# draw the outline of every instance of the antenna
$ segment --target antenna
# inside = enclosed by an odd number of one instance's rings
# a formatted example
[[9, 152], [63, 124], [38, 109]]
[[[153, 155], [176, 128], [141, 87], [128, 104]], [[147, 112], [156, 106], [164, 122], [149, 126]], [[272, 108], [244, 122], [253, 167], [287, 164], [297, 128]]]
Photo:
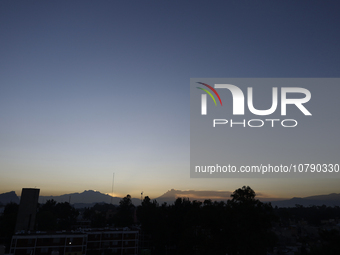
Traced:
[[143, 190], [141, 193], [141, 204], [143, 200]]
[[111, 205], [113, 202], [112, 203], [113, 200], [113, 196], [114, 182], [114, 174], [113, 172], [112, 186], [111, 199]]

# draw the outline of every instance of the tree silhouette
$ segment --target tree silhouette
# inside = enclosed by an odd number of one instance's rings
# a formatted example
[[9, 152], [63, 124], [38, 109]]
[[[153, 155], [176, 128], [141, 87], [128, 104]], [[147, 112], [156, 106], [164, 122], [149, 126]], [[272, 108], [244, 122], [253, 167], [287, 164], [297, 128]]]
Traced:
[[275, 216], [271, 204], [266, 204], [261, 202], [257, 199], [255, 199], [256, 193], [248, 186], [244, 186], [236, 190], [231, 194], [232, 200], [227, 201], [230, 208], [230, 213], [228, 214], [232, 217], [231, 226], [232, 233], [230, 233], [230, 238], [233, 240], [229, 254], [266, 254], [268, 248], [272, 247], [275, 244], [276, 238], [275, 234], [271, 231], [272, 223], [275, 219]]
[[246, 186], [234, 191], [232, 195], [232, 199], [227, 202], [213, 202], [207, 199], [203, 203], [198, 201], [191, 201], [186, 198], [177, 198], [172, 205], [165, 205], [159, 206], [156, 201], [151, 201], [148, 196], [143, 200], [142, 205], [137, 208], [137, 215], [142, 227], [142, 235], [149, 237], [149, 242], [142, 248], [148, 248], [155, 254], [191, 254], [195, 255], [206, 254], [234, 255], [239, 254], [266, 254], [267, 250], [273, 244], [274, 236], [270, 231], [273, 217], [272, 208], [270, 204], [264, 204], [255, 198], [255, 192], [249, 187]]
[[242, 203], [246, 203], [253, 202], [255, 201], [255, 197], [256, 195], [254, 191], [248, 186], [243, 186], [243, 187], [236, 190], [231, 194], [232, 200], [232, 202]]
[[80, 213], [67, 202], [62, 203], [58, 203], [52, 199], [51, 200], [47, 200], [45, 204], [39, 206], [37, 216], [37, 230], [71, 230], [72, 225], [76, 223], [76, 219], [79, 214]]
[[135, 208], [133, 204], [132, 203], [131, 196], [128, 194], [127, 196], [120, 200], [120, 204], [118, 208], [118, 213], [117, 213], [115, 222], [117, 226], [122, 227], [128, 227], [132, 225], [134, 221], [134, 216]]
[[2, 216], [0, 216], [0, 244], [4, 244], [6, 246], [6, 250], [5, 253], [9, 253], [10, 244], [11, 242], [11, 238], [15, 231], [15, 228], [17, 217], [19, 205], [15, 203], [11, 202], [6, 205]]

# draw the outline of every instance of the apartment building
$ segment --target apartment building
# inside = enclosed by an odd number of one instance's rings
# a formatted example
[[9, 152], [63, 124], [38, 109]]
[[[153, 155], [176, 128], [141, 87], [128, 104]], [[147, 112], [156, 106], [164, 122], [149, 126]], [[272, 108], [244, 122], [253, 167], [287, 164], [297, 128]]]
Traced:
[[133, 230], [127, 229], [91, 229], [80, 232], [56, 232], [52, 233], [42, 232], [19, 234], [14, 235], [12, 238], [10, 253], [14, 255], [100, 255], [115, 254], [138, 255], [138, 248], [139, 230]]

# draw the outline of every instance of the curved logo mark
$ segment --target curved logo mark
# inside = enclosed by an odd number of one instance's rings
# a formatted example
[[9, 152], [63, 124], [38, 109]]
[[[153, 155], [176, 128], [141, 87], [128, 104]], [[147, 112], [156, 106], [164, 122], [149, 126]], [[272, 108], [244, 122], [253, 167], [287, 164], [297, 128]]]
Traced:
[[[202, 115], [206, 115], [207, 113], [207, 98], [206, 94], [202, 94], [201, 97], [201, 113]], [[221, 99], [219, 95], [215, 89], [209, 85], [201, 82], [196, 82], [198, 83], [205, 86], [211, 90], [218, 98], [221, 105], [222, 107], [222, 103]], [[217, 105], [216, 101], [213, 95], [209, 90], [200, 87], [196, 87], [206, 92], [213, 100], [215, 104], [216, 107]]]
[[[222, 102], [220, 97], [216, 90], [214, 88], [207, 84], [200, 82], [196, 82], [203, 85], [207, 87], [213, 91], [218, 98], [220, 102], [220, 103], [222, 107]], [[206, 93], [210, 95], [210, 96], [213, 100], [215, 104], [216, 105], [217, 105], [216, 101], [214, 97], [208, 90], [198, 87], [197, 88], [202, 90], [206, 92]]]

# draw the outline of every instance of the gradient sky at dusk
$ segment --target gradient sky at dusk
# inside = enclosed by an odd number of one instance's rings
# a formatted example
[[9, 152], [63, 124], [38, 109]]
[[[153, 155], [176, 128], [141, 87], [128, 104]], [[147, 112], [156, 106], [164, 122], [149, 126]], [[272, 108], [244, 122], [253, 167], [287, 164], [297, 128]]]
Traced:
[[189, 88], [190, 78], [205, 77], [288, 77], [340, 77], [340, 15], [340, 3], [336, 1], [144, 1], [17, 1], [2, 0], [0, 4], [0, 193], [15, 190], [19, 196], [22, 187], [36, 187], [41, 189], [41, 195], [56, 195], [92, 189], [107, 193], [111, 192], [112, 174], [115, 173], [114, 194], [120, 195], [130, 194], [134, 197], [139, 197], [141, 191], [153, 198], [159, 196], [171, 188], [183, 190], [225, 190], [232, 191], [244, 185], [249, 185], [256, 191], [275, 197], [305, 196], [340, 192], [338, 179], [189, 179]]

